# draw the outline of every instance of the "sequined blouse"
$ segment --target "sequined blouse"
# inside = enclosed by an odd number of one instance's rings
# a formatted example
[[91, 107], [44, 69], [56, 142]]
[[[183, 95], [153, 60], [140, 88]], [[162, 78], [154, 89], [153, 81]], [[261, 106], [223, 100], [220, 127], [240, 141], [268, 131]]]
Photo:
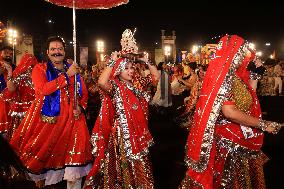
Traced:
[[230, 101], [234, 103], [238, 109], [242, 111], [247, 112], [249, 111], [253, 103], [253, 99], [247, 87], [240, 78], [239, 78], [235, 76], [233, 78], [232, 89], [229, 93], [226, 102]]

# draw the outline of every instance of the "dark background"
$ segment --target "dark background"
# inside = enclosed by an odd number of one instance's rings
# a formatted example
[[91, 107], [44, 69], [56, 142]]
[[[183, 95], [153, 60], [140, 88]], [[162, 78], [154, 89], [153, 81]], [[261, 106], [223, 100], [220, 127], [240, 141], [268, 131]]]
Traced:
[[[237, 34], [255, 43], [257, 48], [264, 51], [266, 41], [271, 43], [269, 51], [271, 52], [275, 49], [277, 55], [284, 58], [284, 41], [283, 8], [282, 3], [274, 0], [264, 1], [249, 0], [251, 1], [239, 0], [226, 1], [222, 0], [209, 1], [211, 0], [196, 1], [176, 0], [172, 1], [158, 0], [131, 0], [128, 4], [106, 10], [77, 10], [77, 37], [79, 42], [90, 47], [94, 47], [96, 39], [101, 39], [105, 40], [107, 48], [119, 48], [119, 42], [121, 34], [125, 28], [133, 29], [137, 26], [136, 38], [140, 46], [146, 47], [159, 47], [160, 41], [161, 29], [166, 30], [166, 34], [171, 35], [172, 30], [176, 30], [177, 40], [177, 48], [184, 49], [189, 49], [194, 43], [203, 44], [217, 42], [210, 38], [227, 34]], [[5, 1], [1, 0], [0, 15], [0, 20], [5, 23], [8, 20], [12, 21], [16, 28], [22, 32], [33, 35], [36, 38], [41, 38], [43, 42], [50, 35], [58, 35], [63, 36], [66, 41], [72, 41], [72, 9], [57, 6], [41, 0], [11, 1]], [[50, 18], [53, 23], [47, 23]]]

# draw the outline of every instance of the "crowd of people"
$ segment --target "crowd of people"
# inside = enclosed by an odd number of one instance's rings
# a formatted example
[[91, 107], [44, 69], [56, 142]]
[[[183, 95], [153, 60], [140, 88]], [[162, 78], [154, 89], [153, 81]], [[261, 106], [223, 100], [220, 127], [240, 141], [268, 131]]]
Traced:
[[278, 60], [278, 61], [271, 59], [267, 59], [264, 64], [265, 70], [266, 70], [263, 75], [262, 79], [260, 81], [259, 86], [257, 92], [260, 96], [282, 96], [283, 94], [282, 89], [284, 74], [284, 61], [282, 60]]
[[188, 131], [185, 161], [187, 168], [184, 178], [180, 184], [180, 188], [266, 188], [263, 173], [263, 164], [268, 160], [261, 150], [264, 132], [277, 134], [284, 124], [263, 120], [257, 93], [267, 95], [263, 91], [268, 89], [267, 84], [272, 86], [273, 95], [282, 95], [282, 62], [276, 65], [262, 62], [255, 54], [255, 50], [250, 48], [248, 42], [236, 35], [227, 35], [221, 38], [216, 49], [215, 58], [205, 65], [187, 61], [173, 66], [161, 61], [157, 66], [149, 58], [148, 54], [139, 52], [132, 30], [127, 29], [122, 33], [121, 44], [122, 49], [114, 52], [106, 59], [105, 63], [93, 65], [91, 70], [80, 68], [77, 63], [70, 59], [66, 59], [65, 42], [59, 37], [50, 37], [47, 41], [47, 50], [48, 62], [39, 64], [36, 58], [29, 54], [24, 55], [18, 64], [12, 62], [12, 49], [6, 46], [1, 49], [0, 65], [0, 136], [4, 147], [12, 153], [9, 163], [1, 154], [0, 160], [1, 166], [1, 187], [7, 187], [7, 180], [19, 175], [33, 181], [39, 189], [66, 180], [68, 189], [91, 188], [155, 188], [149, 151], [149, 147], [155, 143], [148, 128], [149, 105], [155, 108], [161, 115], [170, 107], [181, 113], [175, 119], [177, 124]]

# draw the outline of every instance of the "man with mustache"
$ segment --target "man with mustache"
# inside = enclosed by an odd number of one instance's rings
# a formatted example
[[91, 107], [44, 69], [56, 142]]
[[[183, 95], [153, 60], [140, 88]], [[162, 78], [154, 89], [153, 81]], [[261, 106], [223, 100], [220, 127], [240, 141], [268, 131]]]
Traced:
[[[65, 43], [62, 38], [55, 36], [47, 39], [47, 51], [48, 59], [47, 63], [41, 64], [37, 64], [32, 71], [32, 79], [34, 86], [36, 97], [21, 124], [14, 134], [10, 142], [19, 155], [23, 163], [27, 167], [31, 179], [36, 182], [37, 187], [55, 184], [63, 180], [67, 180], [67, 189], [81, 188], [81, 178], [87, 175], [91, 167], [90, 163], [92, 158], [91, 153], [90, 138], [83, 112], [87, 104], [88, 93], [83, 80], [78, 73], [78, 67], [74, 62], [65, 60]], [[74, 92], [75, 76], [77, 80], [76, 86], [78, 90]]]
[[[7, 86], [7, 80], [12, 74], [12, 69], [16, 68], [14, 67], [16, 66], [12, 64], [13, 48], [9, 46], [2, 46], [0, 50], [0, 134], [4, 134], [5, 135], [7, 131], [8, 125], [10, 121], [10, 117], [8, 115], [9, 109], [9, 104], [4, 97], [4, 90]], [[9, 71], [5, 68], [8, 66], [12, 68], [10, 71]]]

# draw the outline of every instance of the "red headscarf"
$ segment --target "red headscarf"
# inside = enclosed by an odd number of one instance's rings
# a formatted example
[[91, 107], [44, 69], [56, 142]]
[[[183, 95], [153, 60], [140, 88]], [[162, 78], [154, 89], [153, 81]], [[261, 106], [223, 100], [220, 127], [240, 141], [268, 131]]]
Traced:
[[31, 54], [25, 53], [27, 54], [24, 54], [16, 68], [13, 72], [13, 78], [15, 78], [19, 75], [27, 71], [28, 69], [33, 67], [38, 63], [36, 57]]

